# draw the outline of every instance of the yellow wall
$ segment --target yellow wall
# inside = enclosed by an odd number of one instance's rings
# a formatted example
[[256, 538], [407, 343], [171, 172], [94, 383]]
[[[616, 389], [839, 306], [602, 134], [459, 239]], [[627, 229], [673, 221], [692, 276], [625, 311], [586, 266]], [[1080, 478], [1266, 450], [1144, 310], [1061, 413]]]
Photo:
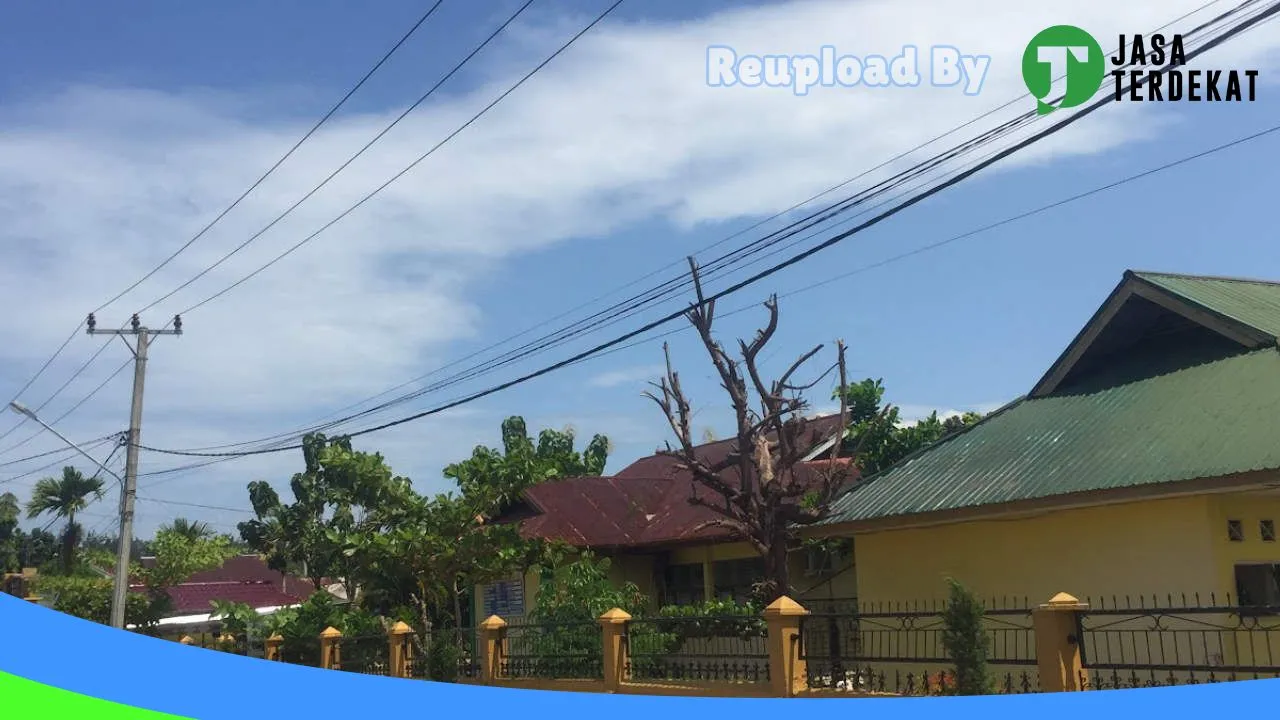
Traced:
[[[1210, 529], [1218, 573], [1215, 590], [1220, 600], [1228, 593], [1234, 602], [1237, 594], [1234, 576], [1234, 565], [1244, 563], [1280, 563], [1280, 542], [1263, 542], [1260, 537], [1260, 520], [1268, 519], [1280, 526], [1280, 495], [1242, 494], [1211, 497], [1211, 524]], [[1241, 542], [1231, 542], [1228, 538], [1227, 524], [1229, 520], [1241, 520], [1245, 539]]]
[[1048, 512], [1032, 517], [959, 523], [928, 528], [893, 530], [856, 536], [857, 585], [860, 600], [870, 602], [940, 601], [947, 596], [946, 579], [951, 576], [983, 597], [1017, 597], [1038, 605], [1060, 591], [1080, 597], [1129, 597], [1218, 591], [1222, 583], [1209, 524], [1210, 498], [1202, 496]]

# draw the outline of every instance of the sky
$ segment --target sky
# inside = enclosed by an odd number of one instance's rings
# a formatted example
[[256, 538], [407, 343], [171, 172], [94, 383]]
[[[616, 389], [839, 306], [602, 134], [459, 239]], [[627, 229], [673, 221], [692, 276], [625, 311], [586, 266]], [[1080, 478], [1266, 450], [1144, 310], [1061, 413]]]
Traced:
[[[184, 316], [184, 335], [155, 341], [147, 369], [142, 445], [166, 449], [207, 448], [290, 434], [401, 384], [409, 390], [440, 381], [683, 272], [689, 254], [705, 261], [780, 226], [794, 215], [751, 227], [840, 182], [851, 193], [1033, 107], [1020, 75], [1028, 39], [1050, 24], [1078, 24], [1111, 51], [1119, 34], [1149, 31], [1204, 5], [1204, 0], [1063, 3], [911, 1], [630, 2], [492, 109], [371, 200], [270, 268]], [[1198, 68], [1260, 70], [1256, 103], [1118, 103], [867, 230], [722, 300], [717, 332], [728, 343], [756, 332], [769, 293], [780, 294], [780, 328], [761, 358], [776, 373], [814, 345], [826, 344], [810, 375], [825, 369], [837, 338], [847, 342], [850, 376], [880, 378], [905, 416], [993, 409], [1027, 392], [1129, 269], [1280, 279], [1270, 212], [1280, 169], [1257, 159], [1280, 148], [1280, 135], [1269, 136], [1065, 206], [905, 257], [898, 256], [1267, 128], [1274, 122], [1280, 23], [1269, 23], [1204, 56]], [[103, 2], [0, 2], [0, 396], [13, 397], [90, 311], [125, 289], [196, 234], [294, 144], [422, 16], [428, 2], [242, 1], [201, 4], [114, 0]], [[595, 358], [449, 410], [358, 438], [356, 448], [380, 452], [424, 493], [449, 491], [441, 468], [498, 439], [502, 418], [521, 414], [533, 430], [572, 428], [584, 445], [594, 432], [610, 437], [612, 472], [672, 439], [664, 417], [642, 393], [661, 372], [665, 339], [695, 408], [695, 432], [725, 435], [732, 427], [725, 394], [695, 336], [678, 321], [642, 336], [678, 332]], [[100, 327], [117, 326], [251, 237], [385, 127], [523, 3], [447, 1], [334, 117], [232, 212], [148, 281], [98, 313]], [[223, 264], [143, 314], [154, 328], [251, 272], [317, 230], [456, 130], [606, 7], [604, 0], [540, 0], [415, 111], [319, 192]], [[992, 60], [980, 93], [967, 95], [957, 87], [821, 87], [802, 97], [784, 88], [707, 86], [707, 47], [728, 46], [743, 54], [816, 54], [824, 44], [857, 57], [946, 44]], [[173, 470], [199, 461], [145, 451], [140, 459], [138, 533], [143, 536], [178, 514], [230, 531], [247, 516], [247, 482], [266, 479], [282, 489], [302, 464], [299, 450]], [[127, 428], [131, 381], [129, 349], [100, 339], [81, 334], [19, 399], [104, 462], [111, 446], [85, 442]], [[688, 305], [688, 292], [585, 335], [344, 425], [351, 431], [420, 412], [566, 358]], [[26, 497], [34, 481], [72, 458], [58, 438], [13, 415], [0, 419], [0, 489]], [[91, 531], [111, 528], [115, 489], [85, 519]], [[1173, 27], [1184, 31], [1235, 4], [1219, 1]], [[707, 283], [713, 291], [768, 265], [764, 262]], [[816, 410], [830, 407], [828, 376], [810, 394]], [[971, 120], [972, 124], [922, 151], [894, 158]]]

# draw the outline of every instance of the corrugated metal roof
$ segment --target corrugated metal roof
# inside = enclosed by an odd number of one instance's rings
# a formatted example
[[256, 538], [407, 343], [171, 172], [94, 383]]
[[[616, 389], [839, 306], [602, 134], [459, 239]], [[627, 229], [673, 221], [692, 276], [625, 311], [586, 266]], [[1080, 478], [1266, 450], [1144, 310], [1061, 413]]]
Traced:
[[1219, 476], [1254, 470], [1280, 468], [1280, 446], [1276, 433], [1280, 399], [1280, 353], [1273, 346], [1092, 392], [1022, 400], [860, 485], [836, 501], [825, 525], [1026, 500], [1063, 494]]
[[1280, 283], [1235, 278], [1210, 277], [1148, 272], [1132, 272], [1132, 274], [1165, 290], [1227, 317], [1262, 331], [1272, 336], [1280, 336]]

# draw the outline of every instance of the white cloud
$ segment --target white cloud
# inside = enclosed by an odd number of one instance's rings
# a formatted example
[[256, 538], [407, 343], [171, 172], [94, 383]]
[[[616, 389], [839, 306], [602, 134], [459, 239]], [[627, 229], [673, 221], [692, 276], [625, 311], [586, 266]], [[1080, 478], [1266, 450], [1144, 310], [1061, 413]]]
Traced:
[[[1028, 37], [1048, 24], [1070, 22], [1090, 28], [1100, 38], [1160, 24], [1199, 4], [1199, 0], [1077, 3], [1069, 10], [1013, 0], [848, 3], [831, 0], [729, 10], [694, 22], [606, 24], [384, 194], [280, 264], [186, 319], [186, 336], [156, 342], [147, 380], [145, 444], [167, 447], [215, 444], [280, 432], [442, 364], [457, 341], [485, 334], [485, 321], [473, 303], [495, 265], [568, 240], [600, 236], [647, 218], [686, 228], [771, 213], [1023, 93], [1018, 58]], [[80, 87], [0, 110], [0, 282], [2, 385], [16, 389], [85, 313], [164, 258], [235, 196], [303, 132], [303, 122], [258, 120], [279, 94]], [[966, 97], [954, 89], [823, 90], [802, 99], [774, 89], [716, 89], [705, 86], [705, 47], [725, 43], [744, 53], [807, 53], [829, 43], [848, 53], [896, 53], [904, 44], [939, 43], [994, 57], [982, 96]], [[551, 39], [547, 32], [528, 32], [519, 53], [490, 68], [491, 83], [472, 92], [453, 93], [412, 117], [316, 197], [234, 259], [146, 316], [154, 324], [267, 261], [402, 168], [500, 92]], [[338, 117], [227, 219], [153, 280], [99, 316], [102, 325], [123, 321], [129, 312], [214, 261], [295, 200], [399, 111]], [[440, 466], [494, 431], [495, 422], [455, 415], [403, 426], [376, 439], [401, 471], [436, 482]], [[1099, 153], [1159, 131], [1133, 104], [1102, 112], [1002, 167], [1073, 154]], [[246, 479], [285, 476], [297, 465], [288, 454], [214, 466], [168, 486], [199, 497], [242, 503]], [[128, 391], [127, 372], [62, 428], [76, 438], [121, 429]], [[1214, 62], [1262, 66], [1262, 51], [1275, 47], [1280, 26], [1270, 25], [1215, 54]], [[25, 398], [35, 405], [87, 358], [95, 343], [82, 337]], [[126, 356], [115, 346], [48, 412], [56, 414], [107, 376]], [[596, 388], [628, 382], [618, 371], [595, 378]], [[23, 448], [33, 453], [51, 447], [44, 438]], [[989, 124], [1025, 110], [1014, 106]], [[618, 269], [620, 283], [637, 273]]]

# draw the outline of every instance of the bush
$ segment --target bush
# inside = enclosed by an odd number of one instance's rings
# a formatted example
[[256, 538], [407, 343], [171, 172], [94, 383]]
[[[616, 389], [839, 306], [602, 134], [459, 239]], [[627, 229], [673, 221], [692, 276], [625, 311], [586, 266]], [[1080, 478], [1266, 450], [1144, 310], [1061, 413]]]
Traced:
[[954, 580], [949, 579], [950, 590], [948, 603], [943, 615], [943, 645], [955, 668], [954, 695], [985, 695], [993, 692], [993, 684], [988, 665], [989, 639], [984, 628], [984, 609], [980, 600], [971, 592]]

